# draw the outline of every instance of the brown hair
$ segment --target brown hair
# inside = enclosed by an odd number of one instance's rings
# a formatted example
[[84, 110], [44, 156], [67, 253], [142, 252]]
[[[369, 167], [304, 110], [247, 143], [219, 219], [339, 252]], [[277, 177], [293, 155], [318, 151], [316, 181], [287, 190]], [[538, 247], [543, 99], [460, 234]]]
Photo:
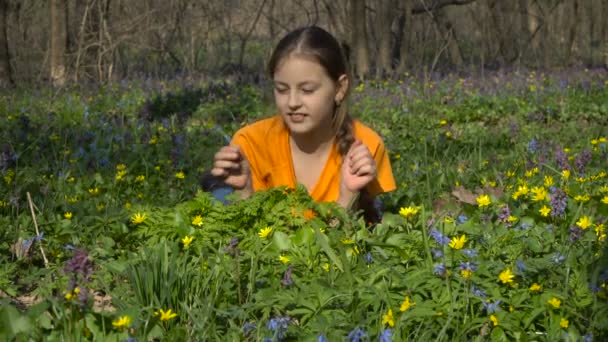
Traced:
[[[269, 61], [267, 68], [270, 78], [273, 78], [277, 67], [283, 59], [293, 53], [296, 53], [314, 57], [325, 70], [329, 77], [337, 83], [341, 75], [347, 75], [349, 81], [352, 80], [347, 60], [339, 43], [333, 35], [318, 26], [307, 26], [292, 31], [280, 40], [273, 52]], [[354, 141], [352, 117], [348, 113], [345, 103], [348, 97], [349, 89], [347, 89], [344, 97], [340, 103], [336, 102], [332, 120], [334, 130], [335, 130], [339, 152], [344, 156], [348, 151], [351, 145]]]

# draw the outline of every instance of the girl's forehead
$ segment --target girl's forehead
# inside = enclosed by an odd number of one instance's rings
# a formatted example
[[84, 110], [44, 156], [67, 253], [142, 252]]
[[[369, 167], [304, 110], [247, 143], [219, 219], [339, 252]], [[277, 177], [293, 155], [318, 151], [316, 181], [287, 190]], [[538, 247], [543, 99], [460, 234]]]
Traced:
[[310, 55], [299, 53], [291, 53], [280, 60], [276, 67], [274, 75], [275, 80], [279, 78], [305, 76], [316, 77], [329, 77], [325, 69], [321, 64], [316, 57]]

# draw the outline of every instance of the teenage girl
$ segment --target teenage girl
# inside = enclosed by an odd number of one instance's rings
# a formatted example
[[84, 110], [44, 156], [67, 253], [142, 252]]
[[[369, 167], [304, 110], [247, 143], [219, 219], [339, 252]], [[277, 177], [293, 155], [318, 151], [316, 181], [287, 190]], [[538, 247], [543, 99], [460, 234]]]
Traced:
[[229, 145], [221, 148], [215, 155], [211, 174], [222, 179], [225, 184], [235, 189], [241, 198], [247, 198], [255, 191], [280, 186], [294, 187], [299, 183], [305, 186], [313, 199], [318, 202], [335, 201], [345, 208], [364, 209], [368, 218], [373, 206], [375, 195], [396, 189], [389, 159], [382, 140], [374, 131], [359, 121], [351, 118], [345, 105], [351, 84], [347, 63], [339, 43], [330, 33], [316, 26], [309, 26], [292, 31], [279, 41], [268, 63], [268, 72], [274, 83], [274, 94], [278, 115], [251, 124], [237, 131]]

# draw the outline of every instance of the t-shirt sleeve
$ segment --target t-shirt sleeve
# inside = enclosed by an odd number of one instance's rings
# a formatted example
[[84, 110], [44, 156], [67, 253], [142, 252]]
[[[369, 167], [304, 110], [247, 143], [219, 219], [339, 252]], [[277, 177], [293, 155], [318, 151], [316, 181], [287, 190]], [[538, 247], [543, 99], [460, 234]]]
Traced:
[[251, 172], [253, 190], [256, 191], [267, 188], [260, 170], [263, 170], [263, 162], [264, 164], [263, 152], [259, 149], [261, 145], [256, 143], [255, 132], [243, 132], [243, 130], [239, 130], [234, 136], [231, 142], [231, 145], [238, 145], [247, 161], [248, 161]]
[[372, 195], [375, 196], [383, 193], [392, 191], [396, 189], [396, 185], [387, 151], [381, 139], [376, 146], [375, 151], [371, 151], [376, 164], [377, 176], [367, 187], [368, 192]]

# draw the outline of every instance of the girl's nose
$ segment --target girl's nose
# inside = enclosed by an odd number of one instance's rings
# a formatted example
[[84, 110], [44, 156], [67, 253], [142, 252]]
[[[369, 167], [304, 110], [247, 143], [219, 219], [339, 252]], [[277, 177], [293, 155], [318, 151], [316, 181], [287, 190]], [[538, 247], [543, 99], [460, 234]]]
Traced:
[[289, 96], [288, 97], [288, 102], [287, 104], [290, 109], [295, 109], [300, 107], [301, 105], [301, 100], [298, 94], [294, 92], [290, 92]]

